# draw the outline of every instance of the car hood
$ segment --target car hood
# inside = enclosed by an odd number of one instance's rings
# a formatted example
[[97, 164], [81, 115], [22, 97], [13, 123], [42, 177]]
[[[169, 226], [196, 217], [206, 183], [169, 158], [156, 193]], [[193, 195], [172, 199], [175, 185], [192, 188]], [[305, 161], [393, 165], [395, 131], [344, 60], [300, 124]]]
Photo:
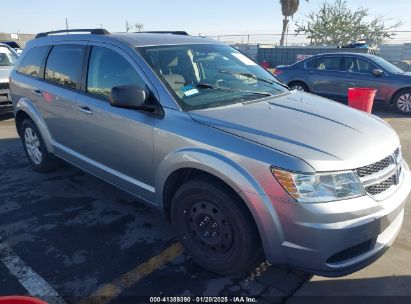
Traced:
[[8, 81], [9, 77], [11, 70], [12, 72], [13, 66], [9, 66], [3, 67], [5, 66], [0, 66], [0, 81], [3, 82], [7, 82], [5, 81], [6, 79], [8, 83]]
[[[206, 109], [189, 112], [190, 116], [196, 121], [212, 127], [302, 159], [318, 171], [326, 171], [354, 169], [380, 160], [392, 153], [399, 145], [399, 139], [395, 131], [386, 123], [377, 117], [324, 98], [310, 94], [292, 91], [292, 93], [247, 104], [239, 104], [223, 107]], [[273, 159], [273, 165], [282, 166]]]

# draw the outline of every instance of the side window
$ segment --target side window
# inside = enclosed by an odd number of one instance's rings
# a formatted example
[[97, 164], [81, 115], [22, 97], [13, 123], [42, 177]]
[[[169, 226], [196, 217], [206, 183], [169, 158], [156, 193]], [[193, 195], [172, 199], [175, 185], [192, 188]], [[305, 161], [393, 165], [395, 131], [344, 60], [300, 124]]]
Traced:
[[371, 74], [372, 72], [375, 68], [376, 67], [367, 61], [359, 58], [357, 58], [358, 70], [359, 73]]
[[53, 47], [47, 59], [45, 75], [45, 79], [56, 83], [69, 88], [76, 89], [79, 83], [80, 83], [82, 66], [83, 62], [83, 56], [85, 48], [79, 45], [58, 45]]
[[306, 67], [310, 69], [317, 69], [319, 65], [320, 58], [316, 58], [316, 59], [311, 60], [307, 62], [306, 63]]
[[320, 70], [339, 71], [340, 69], [340, 65], [341, 59], [338, 57], [321, 57], [310, 61], [306, 63], [307, 68], [315, 69]]
[[144, 89], [145, 85], [144, 81], [137, 72], [125, 58], [116, 52], [107, 48], [101, 47], [93, 47], [91, 52], [88, 70], [87, 83], [87, 92], [104, 98], [108, 99], [112, 88], [116, 86], [125, 85], [137, 85]]
[[356, 58], [354, 57], [344, 57], [343, 59], [342, 66], [342, 70], [346, 72], [354, 72], [356, 68], [356, 63], [357, 65]]
[[29, 75], [35, 77], [42, 77], [42, 75], [40, 75], [42, 68], [43, 63], [48, 51], [48, 46], [45, 46], [41, 47], [35, 47], [29, 50], [22, 60], [22, 61], [17, 70], [18, 72]]
[[349, 72], [354, 72], [358, 73], [371, 74], [373, 69], [376, 67], [367, 61], [359, 58], [353, 57], [345, 57], [343, 61], [343, 70]]

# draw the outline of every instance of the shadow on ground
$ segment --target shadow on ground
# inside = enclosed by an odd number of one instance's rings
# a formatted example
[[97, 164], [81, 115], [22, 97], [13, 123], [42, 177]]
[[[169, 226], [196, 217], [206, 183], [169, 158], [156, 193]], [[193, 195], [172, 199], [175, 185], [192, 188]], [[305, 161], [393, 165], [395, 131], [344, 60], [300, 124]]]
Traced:
[[332, 304], [347, 303], [353, 304], [358, 303], [411, 303], [411, 276], [390, 276], [388, 277], [381, 277], [354, 279], [346, 279], [342, 278], [336, 279], [329, 279], [321, 278], [321, 280], [307, 281], [299, 291], [285, 303], [289, 304], [332, 303]]

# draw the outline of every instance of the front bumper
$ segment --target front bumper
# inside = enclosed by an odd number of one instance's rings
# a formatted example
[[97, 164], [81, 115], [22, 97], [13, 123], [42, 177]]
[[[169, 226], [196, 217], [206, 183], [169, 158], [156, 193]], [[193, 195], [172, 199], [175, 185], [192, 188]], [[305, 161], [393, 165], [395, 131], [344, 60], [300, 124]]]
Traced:
[[[378, 202], [368, 196], [342, 201], [323, 203], [294, 203], [279, 201], [272, 198], [272, 203], [276, 211], [282, 230], [281, 250], [282, 261], [289, 266], [307, 271], [311, 273], [326, 276], [342, 276], [358, 270], [370, 264], [383, 254], [393, 242], [400, 230], [404, 215], [404, 206], [408, 195], [411, 189], [411, 178], [409, 168], [404, 162], [402, 180], [395, 193], [383, 201]], [[270, 252], [266, 255], [270, 262], [276, 263], [276, 260], [270, 260]]]

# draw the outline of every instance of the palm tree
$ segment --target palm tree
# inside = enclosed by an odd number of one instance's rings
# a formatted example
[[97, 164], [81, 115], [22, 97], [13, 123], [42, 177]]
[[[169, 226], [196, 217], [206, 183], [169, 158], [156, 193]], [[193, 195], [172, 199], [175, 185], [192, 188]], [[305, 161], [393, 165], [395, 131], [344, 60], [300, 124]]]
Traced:
[[287, 31], [289, 22], [289, 17], [293, 17], [293, 15], [297, 12], [299, 5], [299, 0], [280, 0], [280, 1], [282, 12], [283, 17], [284, 15], [282, 33], [280, 43], [281, 47], [282, 46], [284, 45], [285, 35]]

